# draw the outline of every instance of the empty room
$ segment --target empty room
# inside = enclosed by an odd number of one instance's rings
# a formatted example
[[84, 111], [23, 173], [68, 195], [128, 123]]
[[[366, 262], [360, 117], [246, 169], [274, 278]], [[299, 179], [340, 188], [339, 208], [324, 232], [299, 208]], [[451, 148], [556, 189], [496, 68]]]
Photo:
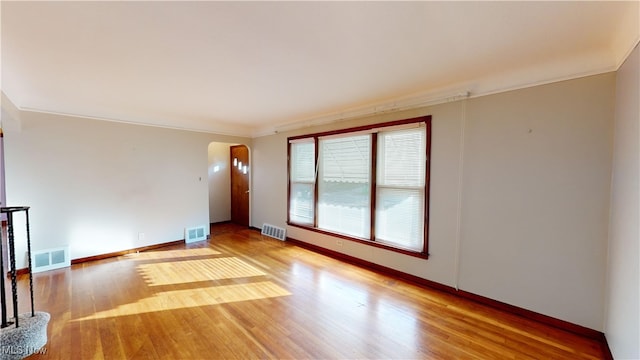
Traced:
[[640, 1], [502, 2], [334, 2], [84, 1], [62, 2], [1, 1], [0, 213], [2, 217], [2, 320], [0, 348], [1, 359], [256, 359], [640, 359], [640, 71]]

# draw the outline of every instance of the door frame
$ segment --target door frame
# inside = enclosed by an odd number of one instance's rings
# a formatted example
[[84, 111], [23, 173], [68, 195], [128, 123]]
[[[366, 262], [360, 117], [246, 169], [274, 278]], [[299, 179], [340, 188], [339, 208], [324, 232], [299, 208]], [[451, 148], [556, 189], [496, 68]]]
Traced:
[[251, 190], [250, 175], [251, 162], [249, 158], [249, 148], [243, 144], [229, 146], [229, 153], [230, 169], [231, 213], [231, 222], [244, 226], [250, 227], [250, 204]]
[[[231, 147], [241, 145], [245, 146], [248, 151], [249, 164], [252, 164], [252, 153], [249, 145], [242, 143], [234, 143], [222, 141], [211, 141], [207, 147], [208, 157], [208, 197], [209, 207], [208, 205], [209, 215], [208, 219], [210, 223], [222, 223], [231, 221], [231, 205], [230, 200], [231, 196], [230, 171], [232, 166]], [[228, 217], [225, 221], [221, 218], [220, 213], [212, 219], [212, 194], [221, 194], [224, 192], [224, 196], [228, 196]], [[249, 171], [248, 181], [249, 181], [248, 215], [249, 219], [249, 227], [251, 223], [252, 215], [251, 205], [252, 203], [252, 180], [251, 171]], [[216, 184], [215, 179], [219, 176], [224, 176], [227, 180], [229, 185], [220, 184]], [[213, 148], [212, 145], [218, 145]]]

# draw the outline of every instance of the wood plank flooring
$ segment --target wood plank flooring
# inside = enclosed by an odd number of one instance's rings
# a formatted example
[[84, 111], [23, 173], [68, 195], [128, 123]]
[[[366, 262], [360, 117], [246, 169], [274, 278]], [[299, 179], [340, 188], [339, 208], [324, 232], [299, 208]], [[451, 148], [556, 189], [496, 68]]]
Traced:
[[[259, 358], [304, 359], [599, 359], [604, 357], [600, 343], [478, 304], [446, 293], [425, 288], [335, 260], [283, 242], [261, 236], [259, 232], [229, 225], [213, 227], [211, 241], [187, 245], [178, 245], [147, 252], [75, 265], [70, 268], [35, 274], [36, 310], [50, 312], [49, 337], [45, 355], [32, 355], [31, 359], [252, 359]], [[21, 313], [29, 311], [27, 276], [21, 276], [20, 283]]]

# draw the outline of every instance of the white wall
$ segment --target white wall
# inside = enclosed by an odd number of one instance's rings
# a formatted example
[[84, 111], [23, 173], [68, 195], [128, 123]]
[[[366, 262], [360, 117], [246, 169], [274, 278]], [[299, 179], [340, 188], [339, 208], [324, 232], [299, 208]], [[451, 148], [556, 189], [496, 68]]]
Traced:
[[286, 166], [287, 160], [286, 138], [281, 135], [270, 137], [261, 137], [252, 139], [253, 145], [250, 152], [252, 168], [251, 199], [251, 226], [261, 228], [266, 223], [284, 227], [286, 220], [286, 204], [287, 170]]
[[640, 232], [639, 228], [640, 214], [640, 195], [639, 191], [640, 181], [640, 147], [639, 143], [640, 131], [640, 51], [637, 46], [618, 71], [616, 79], [615, 134], [613, 161], [610, 230], [609, 237], [608, 264], [607, 312], [605, 328], [606, 337], [613, 355], [618, 359], [640, 359]]
[[614, 74], [607, 75], [590, 77], [475, 99], [469, 102], [465, 144], [462, 222], [460, 287], [468, 291], [602, 331], [609, 202], [614, 94]]
[[[7, 203], [11, 205], [31, 205], [31, 235], [34, 250], [69, 245], [71, 259], [91, 256], [184, 239], [184, 228], [209, 224], [208, 183], [208, 145], [213, 141], [247, 143], [248, 139], [220, 136], [209, 134], [22, 111], [16, 124], [8, 127], [5, 136]], [[26, 265], [24, 254], [26, 247], [17, 247], [17, 261], [19, 268]]]
[[209, 222], [212, 223], [222, 222], [231, 220], [231, 209], [230, 158], [230, 143], [214, 142], [208, 145], [208, 168], [209, 210]]
[[287, 137], [302, 134], [430, 114], [433, 122], [429, 243], [430, 259], [424, 260], [348, 241], [339, 247], [335, 238], [294, 227], [287, 227], [288, 236], [427, 279], [598, 330], [603, 331], [606, 248], [608, 223], [615, 74], [610, 73], [392, 114], [385, 114], [262, 137], [253, 140], [254, 166], [254, 194], [252, 208], [256, 225], [267, 221], [280, 226], [286, 226]]

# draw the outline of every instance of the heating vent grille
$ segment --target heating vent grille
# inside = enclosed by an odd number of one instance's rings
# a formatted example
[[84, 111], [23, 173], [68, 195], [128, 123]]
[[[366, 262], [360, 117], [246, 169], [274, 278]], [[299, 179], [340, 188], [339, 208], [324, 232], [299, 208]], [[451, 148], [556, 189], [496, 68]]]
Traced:
[[207, 236], [206, 232], [206, 228], [204, 226], [200, 226], [198, 227], [186, 228], [185, 231], [185, 242], [188, 243], [199, 241], [206, 240]]
[[286, 230], [282, 228], [278, 227], [268, 224], [264, 223], [262, 229], [262, 234], [271, 237], [284, 241], [286, 238]]
[[62, 247], [58, 248], [54, 248], [36, 251], [32, 252], [32, 272], [34, 273], [66, 267], [70, 266], [69, 250], [68, 247]]

